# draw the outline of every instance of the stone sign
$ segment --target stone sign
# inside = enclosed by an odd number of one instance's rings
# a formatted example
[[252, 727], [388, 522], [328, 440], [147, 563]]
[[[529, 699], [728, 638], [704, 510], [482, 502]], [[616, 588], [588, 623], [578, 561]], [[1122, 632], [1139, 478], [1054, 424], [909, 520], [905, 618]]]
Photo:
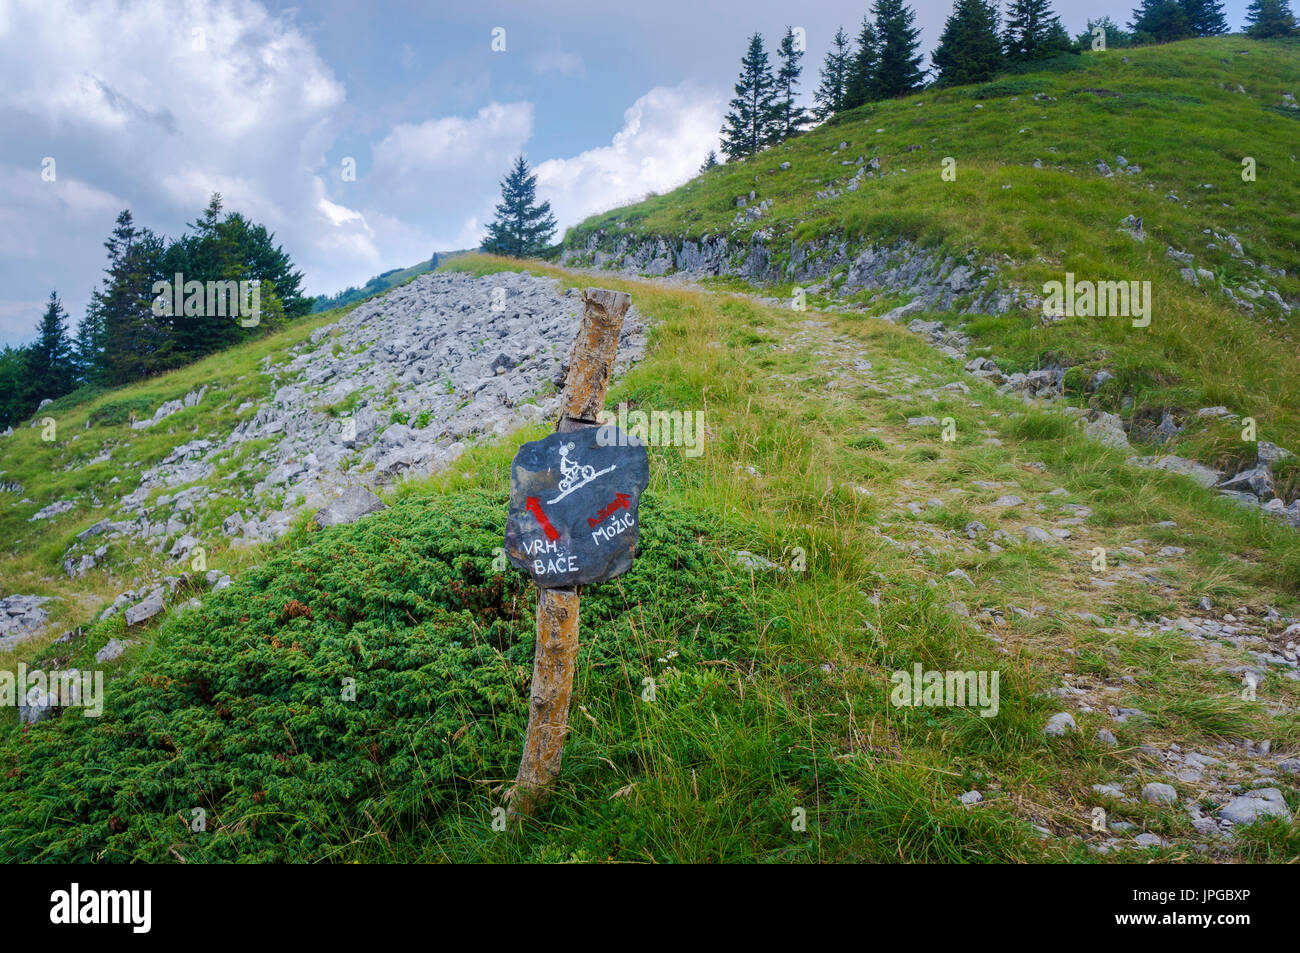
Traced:
[[608, 580], [629, 570], [637, 546], [639, 499], [649, 480], [648, 453], [643, 443], [611, 424], [554, 433], [541, 440], [524, 444], [513, 460], [505, 552], [513, 565], [529, 573], [539, 588], [569, 587]]

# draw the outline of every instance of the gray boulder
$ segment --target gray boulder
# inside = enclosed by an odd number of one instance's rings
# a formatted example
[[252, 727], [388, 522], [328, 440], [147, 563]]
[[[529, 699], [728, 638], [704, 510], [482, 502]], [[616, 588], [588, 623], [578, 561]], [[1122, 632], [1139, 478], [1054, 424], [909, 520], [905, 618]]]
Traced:
[[1233, 824], [1246, 825], [1262, 820], [1275, 817], [1291, 820], [1291, 813], [1280, 790], [1276, 788], [1265, 788], [1251, 791], [1239, 796], [1235, 797], [1218, 812], [1220, 818]]
[[1221, 489], [1242, 492], [1249, 492], [1262, 499], [1271, 499], [1274, 494], [1274, 487], [1271, 473], [1267, 465], [1263, 465], [1240, 472], [1220, 484]]
[[96, 653], [96, 661], [102, 663], [114, 660], [121, 656], [129, 645], [117, 639], [112, 639]]
[[1077, 730], [1077, 726], [1071, 714], [1063, 711], [1050, 717], [1044, 728], [1044, 733], [1049, 736], [1060, 737]]
[[1295, 458], [1295, 454], [1268, 441], [1260, 441], [1257, 446], [1257, 461], [1262, 466], [1270, 466], [1275, 463], [1288, 461]]
[[1155, 458], [1132, 458], [1129, 462], [1137, 465], [1187, 476], [1204, 487], [1211, 487], [1220, 481], [1220, 473], [1193, 460], [1173, 455], [1166, 455]]
[[153, 592], [143, 600], [127, 609], [125, 613], [125, 620], [128, 626], [132, 626], [153, 618], [164, 611], [165, 606], [160, 592]]
[[1176, 803], [1178, 798], [1177, 792], [1171, 785], [1159, 782], [1153, 782], [1145, 785], [1141, 792], [1143, 800], [1148, 803], [1170, 805]]
[[[1127, 449], [1129, 445], [1128, 437], [1123, 425], [1123, 420], [1117, 415], [1101, 411], [1092, 411], [1089, 415], [1090, 419], [1085, 426], [1085, 432], [1096, 441], [1117, 449]], [[1098, 372], [1094, 379], [1106, 372]]]
[[370, 513], [389, 508], [373, 492], [361, 487], [354, 487], [347, 490], [339, 497], [315, 514], [314, 520], [318, 526], [323, 527], [350, 524]]

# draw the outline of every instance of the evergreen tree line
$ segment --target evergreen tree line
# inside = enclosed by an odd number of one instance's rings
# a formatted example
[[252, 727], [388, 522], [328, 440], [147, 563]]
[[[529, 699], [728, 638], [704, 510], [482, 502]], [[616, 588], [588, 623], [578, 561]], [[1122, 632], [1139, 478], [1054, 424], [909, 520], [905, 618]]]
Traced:
[[[774, 71], [759, 33], [751, 35], [722, 131], [721, 149], [728, 159], [740, 159], [780, 142], [811, 124], [866, 103], [906, 95], [927, 85], [914, 10], [902, 0], [875, 0], [852, 39], [841, 26], [832, 39], [822, 66], [811, 113], [796, 103], [803, 51], [789, 26], [777, 48], [778, 63]], [[1087, 21], [1087, 30], [1072, 40], [1048, 0], [1010, 0], [1003, 17], [996, 0], [956, 0], [932, 58], [935, 84], [947, 86], [981, 82], [1025, 63], [1094, 48], [1098, 26], [1104, 31], [1106, 47], [1122, 47], [1227, 33], [1228, 27], [1221, 0], [1142, 0], [1126, 32], [1107, 17]], [[1256, 39], [1300, 35], [1287, 0], [1251, 0], [1244, 32]], [[719, 162], [712, 150], [699, 169], [703, 173]]]
[[[1107, 17], [1087, 21], [1087, 30], [1076, 39], [1076, 48], [1083, 50], [1092, 48], [1096, 28], [1104, 30], [1106, 48], [1119, 48], [1225, 34], [1229, 29], [1222, 3], [1215, 0], [1143, 0], [1134, 11], [1127, 32]], [[1290, 8], [1289, 0], [1253, 0], [1247, 10], [1243, 33], [1257, 39], [1300, 36], [1300, 28]]]
[[[181, 238], [170, 241], [135, 222], [130, 210], [122, 210], [105, 245], [108, 259], [105, 274], [74, 334], [57, 293], [52, 291], [33, 345], [0, 349], [0, 427], [28, 418], [43, 399], [56, 399], [83, 387], [117, 387], [171, 369], [278, 327], [309, 312], [313, 301], [300, 293], [302, 276], [268, 230], [236, 212], [223, 215], [221, 195], [215, 193], [203, 214]], [[258, 319], [208, 312], [206, 294], [199, 314], [176, 312], [170, 291], [167, 306], [157, 304], [157, 282], [173, 284], [178, 273], [185, 282], [258, 282]]]

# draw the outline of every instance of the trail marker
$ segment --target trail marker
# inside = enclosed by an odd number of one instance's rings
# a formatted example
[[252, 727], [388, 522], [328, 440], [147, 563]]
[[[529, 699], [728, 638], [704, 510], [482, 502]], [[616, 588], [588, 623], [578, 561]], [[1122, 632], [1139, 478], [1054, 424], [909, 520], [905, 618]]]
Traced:
[[528, 572], [538, 587], [537, 640], [528, 722], [518, 776], [508, 795], [510, 820], [516, 824], [540, 803], [560, 769], [578, 646], [579, 586], [610, 579], [630, 569], [638, 538], [638, 503], [650, 477], [646, 447], [618, 431], [615, 424], [598, 425], [630, 296], [623, 292], [585, 288], [583, 321], [571, 351], [556, 433], [521, 447], [512, 464], [510, 500], [505, 542], [506, 555], [513, 565]]

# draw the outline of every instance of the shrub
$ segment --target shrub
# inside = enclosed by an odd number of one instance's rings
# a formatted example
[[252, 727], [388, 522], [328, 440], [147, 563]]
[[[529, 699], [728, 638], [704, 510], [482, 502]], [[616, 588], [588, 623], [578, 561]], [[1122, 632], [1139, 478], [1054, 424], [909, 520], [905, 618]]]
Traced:
[[[103, 717], [84, 719], [73, 709], [0, 742], [0, 849], [13, 860], [271, 861], [324, 859], [362, 837], [433, 823], [451, 805], [485, 790], [478, 782], [513, 777], [526, 720], [533, 640], [533, 594], [524, 575], [492, 570], [493, 550], [501, 544], [506, 506], [504, 494], [467, 491], [431, 498], [411, 498], [355, 524], [321, 531], [303, 545], [243, 574], [235, 584], [163, 623], [154, 650], [133, 670], [108, 685]], [[662, 649], [655, 637], [672, 636], [684, 654], [715, 659], [749, 641], [756, 623], [716, 579], [725, 565], [702, 541], [722, 528], [717, 518], [661, 511], [645, 500], [640, 556], [628, 576], [584, 591], [581, 620], [583, 689], [628, 694]], [[196, 807], [206, 812], [206, 831], [190, 828]], [[346, 700], [347, 679], [355, 679], [355, 700]], [[669, 603], [691, 611], [658, 614]]]
[[148, 417], [152, 414], [156, 402], [148, 398], [138, 397], [108, 402], [95, 409], [89, 416], [89, 421], [92, 425], [115, 426], [127, 423], [134, 414], [138, 420]]

